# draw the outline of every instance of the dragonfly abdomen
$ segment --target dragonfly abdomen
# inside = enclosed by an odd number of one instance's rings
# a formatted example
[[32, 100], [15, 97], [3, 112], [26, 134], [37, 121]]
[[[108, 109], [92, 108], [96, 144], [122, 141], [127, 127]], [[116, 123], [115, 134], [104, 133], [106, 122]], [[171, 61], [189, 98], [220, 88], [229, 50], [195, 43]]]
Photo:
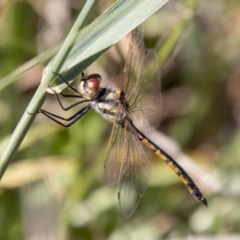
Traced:
[[142, 133], [132, 124], [135, 129], [137, 132], [137, 136], [142, 143], [146, 145], [149, 149], [153, 150], [155, 154], [171, 168], [177, 175], [186, 187], [190, 193], [196, 200], [207, 206], [207, 201], [194, 182], [180, 165], [171, 157], [155, 144], [150, 140]]
[[198, 201], [207, 206], [207, 201], [203, 196], [203, 195], [198, 188], [194, 182], [180, 165], [166, 153], [161, 149], [159, 148], [155, 153], [156, 155], [166, 163], [167, 163], [172, 170], [177, 174], [180, 179], [184, 184], [193, 197]]

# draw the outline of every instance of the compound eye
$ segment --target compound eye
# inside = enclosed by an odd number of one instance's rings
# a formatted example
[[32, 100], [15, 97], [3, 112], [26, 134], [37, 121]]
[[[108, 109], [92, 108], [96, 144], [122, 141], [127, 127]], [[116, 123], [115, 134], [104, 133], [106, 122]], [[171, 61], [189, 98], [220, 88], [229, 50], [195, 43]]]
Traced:
[[93, 94], [97, 92], [99, 88], [99, 82], [97, 78], [92, 78], [86, 81], [86, 85], [85, 86], [88, 93], [89, 94]]
[[89, 95], [94, 95], [98, 92], [101, 78], [101, 76], [97, 74], [91, 74], [93, 75], [89, 75], [86, 80], [85, 85], [85, 92]]

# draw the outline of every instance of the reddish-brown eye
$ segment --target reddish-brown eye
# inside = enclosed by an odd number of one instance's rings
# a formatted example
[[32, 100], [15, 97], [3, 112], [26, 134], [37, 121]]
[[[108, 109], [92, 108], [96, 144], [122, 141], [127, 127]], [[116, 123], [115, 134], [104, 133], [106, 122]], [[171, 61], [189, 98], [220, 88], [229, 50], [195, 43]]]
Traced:
[[88, 79], [87, 80], [85, 84], [85, 87], [88, 93], [89, 94], [93, 94], [97, 92], [99, 88], [99, 78], [94, 76], [95, 77], [92, 77]]

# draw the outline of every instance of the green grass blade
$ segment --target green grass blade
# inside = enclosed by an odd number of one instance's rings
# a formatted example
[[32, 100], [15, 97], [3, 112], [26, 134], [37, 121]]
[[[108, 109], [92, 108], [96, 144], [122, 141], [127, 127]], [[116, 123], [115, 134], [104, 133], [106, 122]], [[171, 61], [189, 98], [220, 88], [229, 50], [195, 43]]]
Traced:
[[[36, 113], [43, 103], [45, 99], [46, 92], [45, 90], [53, 77], [52, 72], [48, 71], [44, 76], [44, 81], [42, 81], [38, 89], [29, 105], [18, 124], [9, 141], [1, 156], [0, 163], [0, 179], [1, 179], [11, 159], [19, 147], [24, 137], [32, 123], [35, 117], [33, 114], [31, 116], [29, 113]], [[63, 63], [72, 47], [72, 42], [76, 39], [78, 32], [79, 28], [83, 26], [86, 18], [96, 3], [96, 0], [87, 1], [85, 6], [79, 16], [70, 32], [63, 45], [58, 53], [52, 63], [52, 71], [58, 71]]]
[[[61, 68], [60, 73], [64, 78], [66, 80], [72, 80], [84, 70], [103, 53], [122, 38], [129, 32], [140, 24], [167, 2], [167, 0], [157, 0], [153, 1], [149, 0], [133, 1], [126, 1], [122, 0], [117, 2], [98, 18], [81, 32], [67, 59]], [[67, 86], [61, 82], [60, 78], [57, 82], [57, 87], [54, 88], [55, 91], [60, 92]], [[50, 62], [46, 69], [51, 69], [51, 64]]]

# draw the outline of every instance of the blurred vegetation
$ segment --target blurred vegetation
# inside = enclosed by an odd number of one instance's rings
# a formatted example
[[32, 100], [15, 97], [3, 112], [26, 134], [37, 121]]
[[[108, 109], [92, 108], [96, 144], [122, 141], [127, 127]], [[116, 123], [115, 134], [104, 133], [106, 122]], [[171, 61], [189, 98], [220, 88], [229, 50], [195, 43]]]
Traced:
[[[67, 130], [62, 128], [43, 116], [38, 116], [22, 145], [2, 179], [0, 193], [0, 239], [12, 240], [19, 239], [210, 239], [240, 239], [240, 184], [240, 80], [240, 4], [239, 0], [214, 0], [210, 2], [205, 0], [188, 0], [182, 1], [172, 0], [144, 23], [146, 45], [157, 49], [161, 60], [163, 107], [162, 123], [159, 130], [176, 141], [186, 155], [193, 160], [189, 164], [174, 155], [196, 182], [208, 200], [209, 207], [205, 208], [193, 199], [179, 180], [170, 170], [153, 155], [149, 153], [153, 166], [152, 177], [148, 189], [134, 215], [128, 220], [124, 220], [119, 213], [116, 188], [108, 188], [104, 180], [103, 163], [112, 126], [93, 111], [89, 113]], [[0, 80], [45, 50], [57, 45], [67, 34], [83, 5], [83, 1], [30, 1], [2, 0], [0, 6]], [[39, 83], [45, 63], [39, 60], [38, 64], [9, 86], [1, 90], [0, 97], [0, 153], [9, 136], [14, 129]], [[104, 77], [104, 86], [120, 81], [124, 63], [119, 55], [125, 56], [128, 48], [128, 38], [119, 42], [117, 46], [112, 48], [87, 70], [88, 73], [98, 72]], [[43, 108], [61, 115], [66, 114], [62, 112], [53, 96], [48, 96]], [[113, 1], [100, 1], [89, 22], [91, 22], [111, 5]], [[163, 139], [163, 148], [168, 145]], [[174, 154], [170, 148], [169, 154]]]

